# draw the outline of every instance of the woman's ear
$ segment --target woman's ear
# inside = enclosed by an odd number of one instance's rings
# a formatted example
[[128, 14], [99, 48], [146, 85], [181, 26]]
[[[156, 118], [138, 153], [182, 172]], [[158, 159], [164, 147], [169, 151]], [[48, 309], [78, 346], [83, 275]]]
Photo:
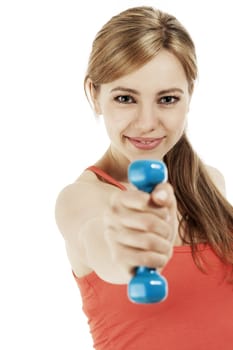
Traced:
[[86, 83], [86, 87], [89, 94], [89, 96], [91, 100], [92, 104], [92, 108], [93, 108], [96, 115], [102, 115], [100, 105], [98, 99], [98, 90], [93, 83], [91, 79], [88, 78]]

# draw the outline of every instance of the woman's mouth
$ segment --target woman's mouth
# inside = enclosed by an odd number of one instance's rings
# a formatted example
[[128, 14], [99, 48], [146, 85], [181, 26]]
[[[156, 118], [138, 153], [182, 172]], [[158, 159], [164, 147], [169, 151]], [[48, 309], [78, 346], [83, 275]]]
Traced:
[[157, 147], [163, 141], [164, 137], [156, 138], [151, 138], [135, 137], [137, 138], [131, 137], [127, 137], [127, 138], [132, 145], [137, 148], [143, 150], [151, 150]]

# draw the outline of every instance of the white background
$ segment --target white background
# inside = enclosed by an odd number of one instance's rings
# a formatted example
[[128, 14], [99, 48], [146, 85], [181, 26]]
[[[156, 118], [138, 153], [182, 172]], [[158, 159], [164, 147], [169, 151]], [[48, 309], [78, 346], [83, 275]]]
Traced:
[[233, 78], [232, 21], [231, 1], [133, 1], [77, 1], [62, 0], [19, 1], [3, 0], [0, 4], [0, 148], [1, 155], [0, 218], [0, 319], [1, 325], [0, 348], [5, 350], [12, 349], [36, 350], [40, 349], [91, 350], [91, 340], [85, 317], [82, 313], [79, 291], [72, 277], [62, 238], [58, 232], [54, 218], [54, 205], [58, 192], [66, 185], [74, 181], [86, 166], [94, 162], [104, 151], [108, 144], [102, 125], [96, 123], [83, 93], [83, 78], [92, 41], [97, 31], [111, 16], [128, 7], [139, 5], [152, 5], [175, 15], [187, 28], [195, 41], [199, 60], [199, 78], [189, 114], [189, 134], [195, 148], [206, 162], [220, 169], [225, 176], [229, 201], [233, 203], [232, 169], [231, 158], [233, 142], [231, 129], [232, 123], [232, 82]]

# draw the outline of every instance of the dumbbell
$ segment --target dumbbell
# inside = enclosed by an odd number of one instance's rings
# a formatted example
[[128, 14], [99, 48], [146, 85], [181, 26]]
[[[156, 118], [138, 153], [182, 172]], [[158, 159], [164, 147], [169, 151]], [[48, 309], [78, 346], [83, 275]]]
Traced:
[[[131, 301], [136, 303], [143, 304], [156, 303], [162, 301], [167, 297], [168, 291], [168, 285], [166, 279], [157, 272], [155, 268], [152, 268], [141, 266], [135, 268], [135, 274], [128, 284], [128, 296]], [[140, 190], [149, 193], [151, 193], [157, 184], [167, 181], [167, 169], [165, 163], [157, 160], [136, 160], [129, 165], [128, 172], [128, 178], [130, 182]]]

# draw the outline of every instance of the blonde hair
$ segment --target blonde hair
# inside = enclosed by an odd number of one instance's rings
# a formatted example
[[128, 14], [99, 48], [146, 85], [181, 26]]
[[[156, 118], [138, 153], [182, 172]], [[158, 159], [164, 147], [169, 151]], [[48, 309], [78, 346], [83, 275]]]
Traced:
[[182, 65], [186, 75], [189, 85], [189, 92], [192, 93], [195, 80], [197, 76], [197, 69], [195, 49], [193, 42], [189, 34], [179, 21], [173, 16], [151, 7], [136, 7], [127, 10], [114, 17], [107, 22], [97, 34], [92, 46], [92, 50], [84, 83], [84, 87], [88, 78], [90, 78], [96, 88], [102, 84], [111, 82], [138, 69], [148, 62], [163, 48], [171, 52], [178, 58]]
[[[193, 91], [194, 83], [197, 77], [197, 68], [195, 48], [192, 40], [187, 31], [175, 17], [151, 7], [136, 7], [127, 10], [114, 17], [104, 25], [94, 40], [84, 84], [84, 86], [89, 78], [97, 91], [101, 84], [108, 83], [134, 71], [148, 62], [163, 48], [174, 54], [178, 58], [182, 65], [188, 81], [190, 95]], [[183, 241], [191, 245], [194, 260], [199, 268], [203, 269], [203, 264], [197, 252], [199, 242], [208, 243], [226, 266], [231, 266], [233, 272], [233, 209], [229, 202], [222, 196], [210, 178], [203, 163], [193, 149], [185, 133], [174, 147], [167, 154], [164, 159], [168, 168], [169, 180], [174, 189], [179, 211], [182, 215], [179, 232], [181, 232], [181, 228], [185, 228], [185, 237], [181, 237]]]

